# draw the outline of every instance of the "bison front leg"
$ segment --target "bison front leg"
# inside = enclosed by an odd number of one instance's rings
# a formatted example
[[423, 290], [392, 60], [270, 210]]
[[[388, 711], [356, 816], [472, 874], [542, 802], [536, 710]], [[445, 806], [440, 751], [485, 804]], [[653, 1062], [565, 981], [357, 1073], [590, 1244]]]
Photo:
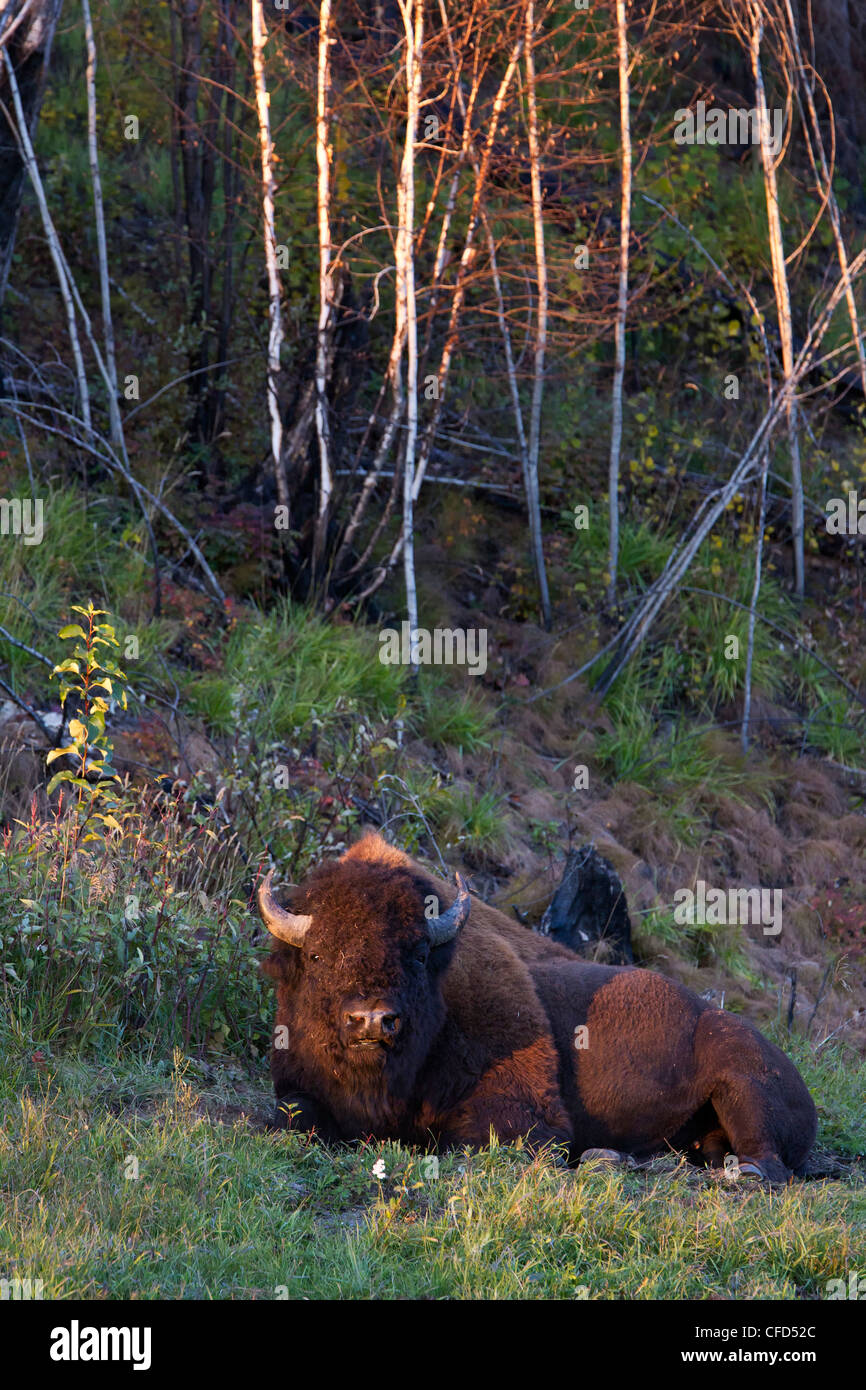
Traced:
[[[479, 1149], [489, 1146], [492, 1136], [503, 1143], [510, 1144], [522, 1139], [527, 1149], [534, 1154], [548, 1148], [568, 1150], [571, 1142], [569, 1133], [554, 1129], [530, 1111], [516, 1111], [512, 1108], [493, 1107], [489, 1112], [481, 1112], [466, 1116], [456, 1113], [450, 1117], [447, 1126], [440, 1131], [437, 1147], [442, 1150], [467, 1147]], [[567, 1153], [561, 1156], [566, 1161]]]
[[572, 1138], [571, 1127], [559, 1094], [555, 1070], [540, 1063], [549, 1059], [525, 1055], [533, 1050], [529, 1048], [494, 1066], [485, 1073], [468, 1096], [446, 1116], [440, 1130], [440, 1143], [445, 1147], [471, 1146], [481, 1148], [489, 1144], [491, 1132], [503, 1143], [512, 1143], [522, 1138], [532, 1153], [552, 1145], [569, 1148]]
[[303, 1092], [292, 1091], [278, 1097], [273, 1117], [269, 1124], [268, 1129], [289, 1129], [293, 1131], [306, 1133], [315, 1132], [326, 1140], [337, 1140], [342, 1137], [335, 1120], [326, 1107], [313, 1097]]

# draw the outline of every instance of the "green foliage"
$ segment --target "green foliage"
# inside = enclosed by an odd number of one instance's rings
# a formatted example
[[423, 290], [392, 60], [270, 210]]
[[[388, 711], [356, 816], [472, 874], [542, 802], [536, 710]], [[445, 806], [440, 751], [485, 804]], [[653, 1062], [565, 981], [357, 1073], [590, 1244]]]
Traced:
[[[753, 577], [751, 565], [744, 565], [741, 550], [755, 541], [748, 525], [733, 540], [714, 534], [699, 550], [684, 587], [674, 595], [638, 661], [647, 674], [642, 680], [642, 709], [632, 711], [630, 738], [666, 709], [671, 710], [683, 703], [713, 711], [732, 700], [744, 686], [749, 622]], [[796, 626], [794, 610], [772, 573], [765, 572], [757, 605], [752, 674], [752, 689], [770, 695], [779, 693], [791, 668], [791, 652], [770, 624], [790, 630]], [[645, 521], [625, 516], [621, 524], [619, 575], [622, 597], [637, 596], [659, 578], [673, 548], [674, 538], [669, 532], [659, 533]], [[602, 519], [591, 515], [589, 530], [578, 532], [572, 551], [578, 593], [596, 593], [605, 581], [607, 569], [607, 534]]]
[[805, 743], [843, 764], [859, 766], [866, 735], [866, 719], [861, 705], [853, 702], [829, 673], [810, 653], [797, 650], [792, 659], [793, 679], [792, 695], [805, 709], [803, 724]]
[[819, 1114], [819, 1140], [840, 1155], [854, 1158], [866, 1155], [866, 1125], [861, 1098], [866, 1092], [866, 1060], [851, 1048], [827, 1044], [818, 1036], [805, 1036], [800, 1032], [787, 1030], [780, 1022], [767, 1030], [767, 1034], [790, 1055], [800, 1070], [816, 1101]]
[[[625, 588], [632, 586], [641, 593], [660, 576], [673, 547], [673, 537], [659, 534], [646, 520], [635, 521], [626, 516], [621, 519], [618, 564], [618, 579]], [[579, 593], [596, 592], [606, 583], [608, 560], [608, 536], [606, 515], [603, 509], [591, 506], [589, 529], [574, 531], [572, 562], [578, 576], [576, 589]], [[572, 514], [567, 517], [573, 528], [574, 518]]]
[[665, 950], [699, 968], [721, 967], [741, 982], [756, 982], [743, 941], [741, 928], [737, 924], [680, 923], [675, 920], [673, 908], [663, 904], [642, 914], [635, 933], [635, 942], [639, 952]]
[[217, 812], [172, 806], [157, 796], [128, 793], [121, 827], [108, 837], [80, 836], [75, 816], [19, 826], [6, 849], [2, 865], [6, 906], [0, 931], [4, 968], [0, 997], [9, 1046], [115, 1056], [118, 1050], [169, 1049], [176, 1042], [199, 1051], [228, 1049], [247, 1058], [259, 1056], [266, 1045], [267, 1006], [256, 968], [260, 957], [240, 865]]
[[805, 718], [804, 729], [809, 745], [840, 763], [857, 767], [862, 766], [866, 726], [862, 705], [851, 702], [850, 697], [837, 688], [832, 694], [828, 694], [818, 701], [814, 710]]
[[191, 713], [203, 721], [206, 728], [214, 735], [229, 735], [238, 729], [239, 694], [233, 682], [228, 677], [215, 674], [210, 674], [189, 680], [184, 688], [187, 706]]
[[620, 676], [605, 699], [605, 708], [612, 721], [612, 728], [597, 735], [593, 751], [603, 770], [617, 780], [628, 780], [653, 789], [674, 785], [690, 791], [704, 790], [709, 786], [731, 793], [744, 783], [742, 773], [711, 748], [712, 726], [691, 728], [665, 704], [668, 695], [667, 674], [663, 668], [651, 674], [635, 666]]
[[125, 675], [106, 653], [96, 649], [119, 646], [112, 624], [94, 621], [107, 614], [89, 601], [87, 608], [72, 604], [72, 609], [84, 618], [86, 627], [73, 623], [61, 628], [59, 638], [75, 642], [71, 655], [54, 668], [53, 675], [60, 677], [60, 702], [64, 709], [71, 696], [81, 716], [69, 720], [69, 745], [49, 751], [46, 760], [47, 766], [65, 755], [77, 761], [75, 767], [54, 772], [47, 789], [48, 796], [61, 784], [76, 788], [80, 843], [101, 837], [92, 827], [95, 822], [103, 827], [102, 832], [124, 830], [116, 814], [122, 808], [122, 795], [116, 784], [120, 780], [111, 764], [112, 747], [106, 735], [105, 717], [112, 703], [126, 709]]

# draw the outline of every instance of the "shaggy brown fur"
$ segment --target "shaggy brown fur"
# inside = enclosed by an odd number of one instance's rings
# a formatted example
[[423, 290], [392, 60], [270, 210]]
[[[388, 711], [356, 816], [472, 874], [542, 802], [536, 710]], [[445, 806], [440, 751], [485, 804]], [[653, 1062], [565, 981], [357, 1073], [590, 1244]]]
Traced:
[[[292, 903], [292, 910], [313, 916], [302, 949], [277, 943], [263, 968], [278, 981], [277, 1041], [272, 1051], [272, 1074], [279, 1103], [277, 1123], [317, 1129], [325, 1138], [350, 1140], [369, 1135], [440, 1147], [487, 1144], [491, 1130], [506, 1142], [525, 1135], [534, 1148], [552, 1141], [568, 1145], [572, 1161], [587, 1147], [611, 1148], [641, 1157], [672, 1147], [686, 1149], [693, 1161], [719, 1165], [730, 1151], [777, 1183], [802, 1167], [816, 1134], [815, 1108], [800, 1075], [787, 1057], [751, 1026], [651, 971], [591, 965], [477, 900], [456, 940], [430, 950], [423, 909], [432, 896], [444, 907], [454, 893], [378, 836], [367, 836], [338, 861], [319, 866]], [[352, 1047], [344, 1019], [355, 1002], [382, 1004], [401, 1018], [400, 1033], [392, 1043], [366, 1048]]]

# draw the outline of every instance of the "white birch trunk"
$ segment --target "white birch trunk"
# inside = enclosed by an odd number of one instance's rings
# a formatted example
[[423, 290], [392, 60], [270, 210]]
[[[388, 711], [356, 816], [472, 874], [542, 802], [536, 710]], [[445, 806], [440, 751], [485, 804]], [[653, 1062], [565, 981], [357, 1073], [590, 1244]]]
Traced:
[[[394, 439], [404, 404], [402, 381], [402, 359], [406, 343], [406, 324], [403, 311], [404, 307], [398, 293], [396, 300], [395, 328], [385, 381], [391, 383], [393, 398], [392, 408], [372, 465], [368, 471], [342, 541], [335, 567], [339, 569], [339, 562], [357, 531]], [[447, 241], [454, 215], [460, 174], [471, 147], [471, 116], [478, 94], [477, 73], [467, 102], [458, 84], [457, 96], [464, 124], [463, 135], [456, 168], [452, 177], [439, 235], [431, 282], [427, 333], [423, 353], [419, 353], [419, 361], [428, 351], [444, 268], [446, 263]], [[444, 0], [438, 0], [443, 29], [447, 36], [454, 73], [458, 73], [459, 67], [451, 36]], [[347, 572], [347, 577], [359, 571], [369, 556], [371, 548], [369, 542], [363, 555]], [[375, 539], [380, 534], [381, 520], [375, 531]], [[422, 467], [426, 465], [422, 448]], [[477, 161], [473, 161], [477, 176], [478, 170]], [[417, 487], [413, 496], [417, 500]]]
[[283, 453], [283, 430], [279, 404], [278, 383], [280, 368], [280, 349], [283, 338], [279, 268], [277, 262], [274, 206], [275, 186], [269, 116], [269, 96], [266, 85], [264, 55], [267, 33], [261, 0], [251, 0], [251, 44], [259, 133], [265, 259], [268, 283], [268, 310], [269, 318], [267, 384], [268, 409], [271, 425], [271, 448], [278, 502], [288, 509], [290, 500]]
[[328, 334], [332, 312], [331, 297], [330, 178], [329, 123], [330, 47], [334, 41], [331, 36], [331, 0], [320, 0], [317, 88], [316, 151], [317, 165], [317, 209], [319, 252], [319, 311], [315, 373], [316, 391], [315, 417], [320, 466], [318, 511], [314, 547], [314, 565], [317, 570], [323, 558], [333, 484], [330, 453], [330, 436], [327, 401], [328, 353]]
[[96, 102], [95, 82], [97, 57], [89, 0], [82, 0], [87, 56], [86, 80], [88, 108], [88, 147], [93, 195], [97, 242], [106, 369], [109, 381], [108, 402], [111, 443], [117, 448], [121, 446], [122, 430], [117, 392], [117, 375], [103, 203], [97, 141]]
[[91, 416], [89, 392], [77, 325], [72, 289], [59, 239], [51, 217], [21, 101], [14, 67], [7, 49], [4, 45], [2, 50], [15, 111], [16, 121], [15, 135], [20, 145], [22, 158], [35, 193], [66, 313], [68, 329], [75, 367], [82, 413], [82, 421], [89, 433], [91, 429]]
[[761, 585], [767, 486], [770, 458], [768, 448], [762, 459], [754, 579], [749, 614], [743, 714], [741, 733], [741, 745], [744, 752], [748, 751], [752, 688], [752, 677], [754, 657], [754, 645], [757, 611]]
[[615, 363], [612, 398], [612, 422], [609, 467], [609, 578], [607, 596], [608, 604], [612, 609], [616, 601], [619, 537], [619, 488], [623, 419], [623, 394], [626, 354], [630, 235], [632, 196], [632, 151], [631, 147], [629, 67], [625, 0], [616, 0], [621, 151], [620, 250], [619, 284], [615, 331]]
[[[760, 128], [760, 148], [763, 171], [774, 291], [777, 307], [784, 376], [790, 380], [794, 367], [793, 335], [790, 296], [786, 269], [774, 157], [770, 142], [770, 121], [767, 107], [760, 52], [763, 33], [761, 10], [752, 1], [750, 10], [751, 22], [750, 42], [752, 70], [756, 89], [756, 105]], [[792, 524], [796, 594], [801, 597], [804, 592], [804, 499], [797, 424], [797, 405], [791, 392], [786, 395], [786, 412], [791, 468], [792, 494]]]
[[529, 474], [529, 457], [528, 446], [519, 394], [511, 337], [505, 310], [505, 306], [497, 262], [495, 240], [485, 211], [482, 215], [486, 234], [491, 271], [497, 307], [497, 317], [506, 363], [506, 369], [524, 478], [524, 488], [527, 493], [527, 481]]
[[527, 87], [527, 117], [538, 300], [529, 440], [525, 474], [525, 484], [535, 571], [539, 589], [543, 623], [546, 630], [551, 628], [551, 611], [543, 551], [539, 491], [539, 449], [547, 335], [548, 285], [540, 175], [540, 155], [538, 133], [534, 60], [534, 1], [529, 0], [526, 11], [526, 31], [525, 56]]
[[[398, 195], [399, 219], [396, 256], [398, 297], [402, 302], [406, 331], [407, 353], [406, 412], [407, 424], [403, 486], [403, 556], [408, 621], [412, 632], [418, 627], [417, 595], [414, 556], [414, 492], [418, 415], [418, 354], [414, 259], [415, 187], [415, 144], [420, 100], [423, 41], [424, 0], [399, 0], [406, 38], [406, 62], [407, 114], [405, 140]], [[418, 670], [413, 661], [412, 670]]]
[[[530, 505], [528, 482], [530, 472], [528, 447], [518, 386], [511, 338], [498, 268], [495, 240], [486, 212], [482, 207], [481, 215], [484, 227], [497, 308], [497, 317], [506, 363], [506, 371], [514, 416], [524, 482], [524, 490], [528, 509]], [[453, 180], [442, 228], [434, 276], [437, 284], [441, 269], [441, 255], [453, 211], [460, 168], [469, 149], [470, 114], [473, 108], [478, 84], [475, 84], [468, 104], [458, 84], [457, 97], [464, 126], [464, 138], [460, 161]], [[443, 27], [447, 37], [452, 67], [457, 72], [457, 58], [443, 0], [439, 0], [439, 9]], [[473, 151], [472, 160], [476, 180], [481, 179], [478, 158]], [[431, 315], [435, 299], [431, 298]]]
[[[372, 464], [366, 475], [335, 561], [335, 569], [339, 569], [340, 559], [347, 550], [359, 526], [394, 439], [404, 405], [404, 395], [402, 381], [402, 360], [406, 342], [406, 328], [404, 306], [398, 292], [395, 304], [395, 326], [384, 385], [390, 383], [392, 391], [392, 406]], [[369, 550], [369, 545], [363, 556], [346, 572], [347, 577], [355, 573], [363, 566]]]

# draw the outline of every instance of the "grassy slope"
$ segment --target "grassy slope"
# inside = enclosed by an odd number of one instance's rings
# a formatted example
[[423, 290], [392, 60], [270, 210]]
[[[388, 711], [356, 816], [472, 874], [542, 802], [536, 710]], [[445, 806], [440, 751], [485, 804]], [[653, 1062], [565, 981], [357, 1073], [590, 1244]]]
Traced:
[[[866, 1182], [861, 1171], [848, 1180], [802, 1183], [773, 1194], [662, 1159], [637, 1173], [588, 1166], [571, 1173], [519, 1150], [494, 1147], [479, 1155], [454, 1154], [441, 1159], [438, 1179], [425, 1174], [423, 1157], [390, 1144], [335, 1150], [285, 1134], [267, 1135], [247, 1113], [263, 1092], [213, 1071], [206, 1085], [179, 1056], [173, 1070], [92, 1068], [71, 1064], [4, 1075], [2, 1085], [9, 1108], [0, 1146], [8, 1202], [0, 1226], [0, 1269], [43, 1281], [45, 1297], [196, 1298], [704, 1298], [708, 1296], [790, 1299], [824, 1297], [826, 1283], [866, 1263]], [[863, 1097], [861, 1076], [836, 1074], [833, 1128]], [[371, 1170], [381, 1157], [387, 1177], [379, 1182]], [[834, 1062], [826, 1062], [825, 1078], [832, 1093]]]

